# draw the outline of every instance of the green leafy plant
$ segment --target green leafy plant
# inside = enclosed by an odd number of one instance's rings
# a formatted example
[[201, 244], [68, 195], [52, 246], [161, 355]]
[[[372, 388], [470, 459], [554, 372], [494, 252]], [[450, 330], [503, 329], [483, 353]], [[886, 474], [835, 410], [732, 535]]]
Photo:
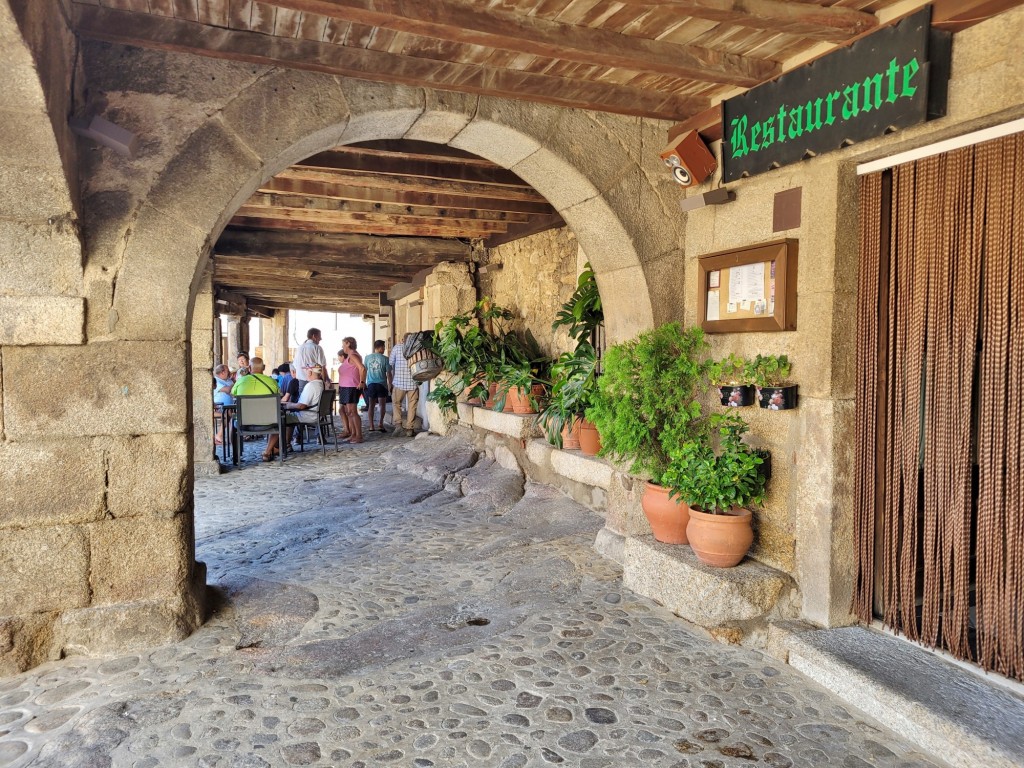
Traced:
[[576, 341], [575, 350], [561, 354], [550, 368], [551, 388], [549, 401], [538, 417], [549, 441], [558, 447], [562, 446], [562, 428], [580, 419], [591, 404], [598, 383], [598, 359], [594, 341], [596, 331], [604, 319], [602, 303], [594, 273], [588, 261], [579, 277], [576, 289], [570, 298], [560, 309], [552, 326], [552, 332], [565, 327], [570, 337]]
[[441, 358], [447, 375], [436, 379], [428, 398], [443, 410], [454, 411], [459, 398], [464, 392], [471, 397], [488, 398], [488, 384], [500, 380], [502, 367], [511, 359], [526, 356], [521, 344], [510, 331], [514, 316], [511, 311], [492, 303], [488, 297], [478, 301], [472, 311], [456, 315], [448, 320], [436, 323], [432, 346], [434, 352]]
[[693, 438], [694, 429], [701, 416], [701, 406], [697, 399], [698, 388], [704, 388], [707, 364], [702, 359], [708, 344], [700, 328], [683, 329], [678, 323], [671, 323], [643, 333], [633, 340], [611, 347], [604, 358], [604, 370], [586, 416], [596, 425], [602, 441], [602, 453], [617, 458], [632, 461], [631, 472], [649, 474], [655, 483], [660, 483], [672, 451]]
[[729, 354], [726, 358], [708, 361], [707, 376], [712, 384], [718, 386], [730, 386], [745, 385], [749, 383], [746, 378], [746, 369], [748, 364], [745, 359], [734, 354]]
[[546, 392], [552, 387], [550, 379], [552, 364], [551, 360], [540, 352], [539, 345], [528, 331], [522, 338], [518, 336], [507, 336], [502, 361], [497, 367], [500, 385], [495, 409], [502, 407], [510, 389], [519, 389], [529, 401], [535, 411], [539, 409], [541, 403], [533, 391], [534, 385], [540, 385]]
[[711, 514], [723, 514], [733, 507], [745, 507], [763, 501], [767, 479], [765, 469], [768, 452], [751, 447], [741, 440], [750, 427], [737, 415], [731, 413], [710, 415], [695, 433], [693, 438], [674, 447], [670, 453], [670, 461], [662, 476], [662, 484], [668, 487], [670, 496], [679, 497], [689, 505]]
[[594, 272], [588, 261], [577, 280], [577, 287], [570, 299], [560, 308], [552, 325], [552, 331], [565, 326], [570, 337], [579, 343], [585, 341], [592, 342], [592, 335], [594, 331], [603, 320], [603, 307]]
[[562, 353], [551, 367], [552, 388], [549, 401], [540, 414], [539, 421], [549, 441], [558, 447], [562, 446], [562, 429], [580, 419], [590, 406], [597, 387], [597, 356], [593, 345], [588, 341], [581, 341], [574, 352]]
[[764, 356], [759, 354], [754, 358], [745, 362], [744, 375], [745, 382], [760, 387], [776, 387], [782, 385], [790, 374], [791, 364], [787, 355], [776, 356], [772, 355]]

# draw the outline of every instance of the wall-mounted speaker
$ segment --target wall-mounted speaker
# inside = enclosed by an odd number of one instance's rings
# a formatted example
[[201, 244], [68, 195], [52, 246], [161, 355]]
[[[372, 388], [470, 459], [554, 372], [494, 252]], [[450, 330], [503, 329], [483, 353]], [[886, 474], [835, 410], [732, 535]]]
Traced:
[[672, 142], [660, 155], [667, 167], [669, 167], [676, 182], [685, 187], [691, 187], [701, 183], [711, 175], [718, 166], [714, 157], [695, 130], [675, 138]]

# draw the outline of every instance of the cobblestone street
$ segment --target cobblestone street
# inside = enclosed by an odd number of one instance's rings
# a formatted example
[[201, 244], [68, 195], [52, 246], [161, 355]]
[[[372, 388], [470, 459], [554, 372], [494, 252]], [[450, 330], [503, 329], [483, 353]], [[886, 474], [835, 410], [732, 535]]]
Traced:
[[0, 681], [0, 766], [254, 767], [259, 766], [538, 766], [723, 768], [737, 766], [901, 767], [937, 765], [783, 664], [761, 653], [711, 642], [660, 607], [621, 589], [616, 566], [591, 549], [602, 519], [550, 488], [524, 483], [519, 475], [496, 466], [456, 438], [380, 436], [325, 457], [311, 448], [284, 464], [252, 464], [196, 483], [196, 556], [207, 564], [215, 601], [209, 622], [182, 643], [108, 658], [68, 658]]

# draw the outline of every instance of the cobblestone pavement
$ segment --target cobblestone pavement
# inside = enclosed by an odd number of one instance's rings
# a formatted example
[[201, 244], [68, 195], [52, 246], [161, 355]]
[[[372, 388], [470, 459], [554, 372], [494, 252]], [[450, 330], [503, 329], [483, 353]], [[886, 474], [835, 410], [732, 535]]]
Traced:
[[663, 609], [622, 589], [617, 567], [596, 555], [591, 546], [602, 520], [551, 489], [531, 484], [477, 456], [463, 441], [421, 435], [416, 440], [384, 436], [324, 457], [311, 450], [284, 465], [252, 465], [196, 484], [197, 551], [217, 595], [217, 607], [205, 626], [181, 643], [107, 658], [70, 658], [0, 681], [0, 766], [135, 766], [346, 766], [493, 766], [504, 768], [531, 766], [726, 768], [737, 766], [843, 766], [847, 768], [935, 766], [891, 734], [769, 656], [709, 641]]

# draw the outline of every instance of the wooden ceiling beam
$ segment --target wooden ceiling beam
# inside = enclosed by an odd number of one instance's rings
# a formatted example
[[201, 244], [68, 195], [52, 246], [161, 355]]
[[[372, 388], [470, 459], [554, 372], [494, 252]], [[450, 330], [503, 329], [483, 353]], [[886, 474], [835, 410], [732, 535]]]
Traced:
[[814, 40], [841, 43], [878, 26], [878, 20], [873, 14], [839, 6], [824, 7], [813, 2], [794, 2], [790, 0], [619, 0], [630, 5], [655, 6], [673, 10], [682, 15], [759, 30], [788, 34]]
[[335, 170], [459, 181], [531, 189], [528, 184], [512, 172], [499, 166], [482, 167], [461, 162], [455, 159], [434, 159], [368, 150], [349, 152], [331, 150], [316, 154], [297, 163], [297, 167]]
[[451, 209], [439, 206], [424, 206], [375, 201], [371, 198], [360, 200], [344, 200], [293, 194], [257, 192], [245, 202], [245, 206], [251, 208], [281, 208], [354, 213], [390, 214], [419, 218], [433, 218], [455, 214], [461, 219], [500, 221], [512, 223], [521, 223], [529, 220], [529, 214], [516, 212], [476, 210], [465, 208]]
[[395, 173], [391, 174], [379, 174], [375, 172], [332, 170], [321, 167], [311, 167], [299, 164], [291, 166], [277, 174], [276, 179], [296, 179], [325, 182], [368, 189], [402, 190], [416, 192], [457, 194], [470, 197], [485, 196], [490, 198], [539, 202], [545, 202], [545, 198], [531, 187], [522, 182], [517, 185], [494, 184], [467, 182], [442, 178], [433, 178]]
[[369, 272], [315, 272], [308, 276], [299, 273], [282, 270], [274, 270], [218, 268], [213, 277], [214, 282], [223, 286], [247, 285], [251, 287], [263, 285], [271, 286], [306, 285], [323, 288], [349, 289], [353, 286], [363, 286], [386, 284], [388, 288], [409, 278], [410, 272], [402, 274], [385, 274]]
[[[380, 81], [512, 99], [524, 99], [566, 107], [602, 111], [661, 119], [680, 120], [709, 106], [708, 98], [683, 96], [606, 83], [409, 56], [387, 52], [209, 26], [196, 22], [152, 14], [74, 3], [74, 26], [80, 37], [271, 66], [279, 66]], [[775, 64], [767, 76], [746, 78], [750, 86], [778, 72]], [[440, 4], [423, 4], [432, 9]]]
[[773, 62], [691, 45], [682, 45], [626, 35], [603, 29], [568, 24], [535, 16], [508, 13], [471, 2], [409, 2], [405, 0], [273, 0], [280, 7], [461, 44], [495, 48], [551, 59], [654, 73], [680, 79], [691, 79], [749, 87], [779, 74], [778, 65]]
[[253, 232], [227, 227], [221, 235], [214, 248], [215, 254], [234, 255], [292, 257], [303, 259], [349, 259], [368, 264], [422, 264], [431, 265], [446, 261], [469, 261], [472, 252], [471, 245], [457, 241], [425, 238], [384, 238], [365, 235], [324, 235], [296, 232]]
[[304, 208], [276, 207], [271, 208], [244, 204], [236, 211], [235, 216], [251, 220], [264, 220], [268, 226], [273, 226], [270, 222], [294, 222], [299, 221], [314, 225], [331, 225], [346, 226], [362, 232], [372, 226], [383, 227], [438, 227], [460, 229], [474, 232], [505, 232], [509, 223], [498, 220], [474, 219], [465, 219], [441, 216], [429, 218], [387, 213], [373, 213], [312, 210]]
[[342, 263], [312, 264], [307, 261], [275, 259], [271, 257], [232, 257], [218, 256], [214, 259], [215, 265], [215, 275], [231, 273], [279, 274], [297, 277], [331, 276], [343, 279], [353, 279], [369, 275], [389, 278], [404, 279], [409, 275], [414, 274], [426, 265], [420, 264], [408, 265], [366, 264], [356, 261]]
[[401, 188], [375, 189], [371, 193], [367, 186], [353, 186], [336, 182], [313, 181], [301, 179], [275, 177], [263, 184], [259, 191], [266, 193], [300, 194], [308, 196], [357, 201], [372, 200], [384, 204], [415, 205], [464, 210], [469, 209], [489, 211], [549, 214], [555, 210], [546, 200], [537, 201], [498, 199], [488, 195], [475, 197], [454, 193], [416, 192]]
[[496, 234], [484, 240], [484, 246], [491, 248], [552, 229], [564, 227], [566, 223], [558, 213], [547, 217], [538, 217], [527, 223], [509, 227], [506, 232]]
[[310, 299], [299, 296], [292, 299], [266, 298], [257, 298], [259, 305], [269, 309], [289, 309], [311, 311], [322, 311], [357, 314], [376, 314], [379, 309], [379, 301], [377, 297], [366, 297], [359, 299], [329, 300]]
[[236, 216], [229, 221], [232, 226], [271, 231], [301, 232], [335, 234], [365, 234], [386, 237], [461, 238], [474, 238], [485, 237], [493, 233], [494, 227], [479, 226], [470, 228], [464, 227], [382, 224], [354, 223], [320, 223], [297, 220], [282, 220]]

